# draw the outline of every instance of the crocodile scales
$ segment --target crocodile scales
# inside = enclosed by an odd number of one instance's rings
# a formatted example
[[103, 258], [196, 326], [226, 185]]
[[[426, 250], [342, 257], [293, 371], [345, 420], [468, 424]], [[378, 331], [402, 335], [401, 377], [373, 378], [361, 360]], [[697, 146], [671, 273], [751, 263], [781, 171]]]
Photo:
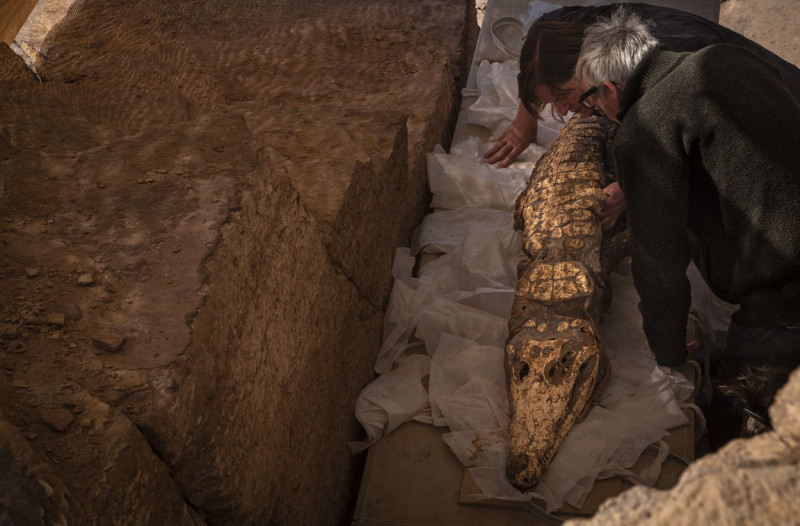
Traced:
[[588, 411], [592, 402], [605, 386], [610, 374], [610, 366], [598, 338], [597, 327], [603, 309], [610, 297], [606, 279], [610, 271], [627, 254], [627, 235], [625, 230], [612, 237], [603, 234], [600, 222], [601, 207], [606, 198], [603, 188], [614, 181], [610, 151], [616, 125], [607, 118], [598, 116], [574, 116], [565, 126], [558, 137], [534, 168], [528, 188], [518, 198], [515, 213], [515, 228], [522, 231], [524, 248], [528, 257], [519, 264], [514, 303], [508, 325], [509, 335], [505, 348], [505, 364], [512, 415], [509, 431], [510, 456], [506, 467], [507, 475], [513, 484], [522, 489], [532, 488], [541, 478], [567, 433]]

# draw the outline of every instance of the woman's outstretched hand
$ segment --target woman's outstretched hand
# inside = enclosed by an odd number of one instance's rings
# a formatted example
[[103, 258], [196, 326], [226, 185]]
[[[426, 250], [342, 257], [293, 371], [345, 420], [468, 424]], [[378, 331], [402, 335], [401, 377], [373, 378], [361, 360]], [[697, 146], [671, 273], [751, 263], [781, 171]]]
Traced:
[[484, 158], [488, 163], [493, 164], [497, 163], [497, 166], [503, 168], [509, 165], [532, 143], [536, 141], [538, 129], [538, 121], [536, 117], [531, 115], [521, 104], [513, 121], [497, 140], [493, 147], [486, 152]]

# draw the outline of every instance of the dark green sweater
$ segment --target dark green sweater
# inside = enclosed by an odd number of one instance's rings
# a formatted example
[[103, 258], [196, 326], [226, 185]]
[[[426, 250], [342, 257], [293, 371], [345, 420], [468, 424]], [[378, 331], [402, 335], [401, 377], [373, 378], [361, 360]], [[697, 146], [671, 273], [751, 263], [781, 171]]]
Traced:
[[640, 307], [647, 339], [661, 365], [675, 366], [685, 359], [685, 333], [691, 293], [685, 271], [692, 256], [715, 294], [725, 301], [741, 305], [733, 319], [748, 326], [777, 326], [800, 322], [800, 105], [785, 90], [776, 71], [744, 49], [728, 45], [713, 45], [695, 53], [674, 53], [659, 47], [645, 56], [624, 88], [618, 116], [622, 122], [613, 147], [620, 183], [626, 197], [634, 281], [641, 298]]

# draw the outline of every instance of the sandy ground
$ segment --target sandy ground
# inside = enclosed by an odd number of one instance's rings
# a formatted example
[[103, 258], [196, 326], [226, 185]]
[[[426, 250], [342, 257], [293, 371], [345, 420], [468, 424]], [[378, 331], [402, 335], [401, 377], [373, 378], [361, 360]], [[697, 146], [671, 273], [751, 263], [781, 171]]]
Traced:
[[800, 65], [800, 2], [796, 0], [727, 0], [721, 3], [720, 18], [721, 24], [738, 32], [766, 47], [788, 61], [796, 65]]

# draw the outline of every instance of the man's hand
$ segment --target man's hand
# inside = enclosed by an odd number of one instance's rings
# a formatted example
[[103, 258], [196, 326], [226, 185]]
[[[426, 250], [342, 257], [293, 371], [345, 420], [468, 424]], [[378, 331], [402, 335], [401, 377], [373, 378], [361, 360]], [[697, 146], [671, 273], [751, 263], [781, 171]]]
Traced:
[[491, 164], [497, 163], [498, 167], [503, 168], [509, 165], [532, 143], [536, 141], [538, 129], [538, 121], [536, 117], [531, 115], [521, 104], [513, 121], [497, 140], [496, 144], [484, 154], [484, 159]]
[[610, 230], [614, 225], [621, 214], [625, 211], [626, 205], [624, 195], [618, 183], [614, 182], [603, 189], [608, 196], [601, 209], [601, 224], [603, 230]]

